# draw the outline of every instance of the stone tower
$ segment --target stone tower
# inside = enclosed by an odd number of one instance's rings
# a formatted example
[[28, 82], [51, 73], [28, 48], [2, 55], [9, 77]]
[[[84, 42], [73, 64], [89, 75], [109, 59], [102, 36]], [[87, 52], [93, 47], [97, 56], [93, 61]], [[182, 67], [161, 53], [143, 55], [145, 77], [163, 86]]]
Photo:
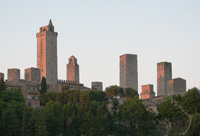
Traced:
[[79, 83], [79, 65], [77, 63], [77, 59], [73, 56], [72, 56], [68, 59], [67, 70], [67, 80], [74, 82]]
[[50, 20], [48, 25], [46, 26], [40, 27], [40, 29], [38, 33], [36, 34], [37, 40], [37, 68], [40, 69], [41, 75], [41, 80], [43, 76], [44, 77], [46, 78], [46, 81], [48, 85], [52, 85], [53, 87], [53, 91], [56, 91], [57, 81], [57, 36], [58, 36], [57, 32], [54, 31], [54, 27], [51, 20]]
[[167, 94], [167, 84], [168, 80], [171, 80], [172, 78], [172, 67], [171, 63], [167, 62], [159, 62], [161, 63], [157, 63], [157, 96], [164, 95], [162, 96], [166, 96]]
[[137, 68], [138, 70], [137, 63], [137, 55], [129, 54], [125, 54], [120, 56], [120, 86], [124, 88], [131, 88], [136, 90], [137, 92], [138, 90], [138, 72]]
[[186, 92], [186, 80], [181, 78], [174, 78], [176, 79], [169, 80], [167, 83], [167, 94], [168, 96], [176, 94], [179, 94], [183, 96]]
[[41, 77], [40, 73], [40, 69], [31, 67], [32, 68], [28, 68], [24, 70], [24, 78], [26, 81], [37, 82], [35, 83], [40, 83], [40, 79]]
[[146, 85], [142, 85], [142, 92], [140, 94], [141, 99], [149, 99], [153, 97], [155, 97], [155, 93], [153, 89], [153, 85], [152, 84], [148, 84]]
[[14, 69], [8, 69], [7, 76], [7, 81], [19, 81], [20, 79], [20, 70], [16, 68], [12, 68]]
[[94, 90], [103, 91], [103, 83], [101, 82], [94, 81], [96, 82], [92, 82], [91, 85], [91, 89]]

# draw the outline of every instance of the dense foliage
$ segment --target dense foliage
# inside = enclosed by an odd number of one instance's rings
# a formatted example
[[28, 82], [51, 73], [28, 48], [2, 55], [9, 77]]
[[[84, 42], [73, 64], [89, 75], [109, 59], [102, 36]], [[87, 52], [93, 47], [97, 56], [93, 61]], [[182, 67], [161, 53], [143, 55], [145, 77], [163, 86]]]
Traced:
[[[129, 136], [135, 135], [140, 136], [157, 136], [169, 134], [170, 135], [179, 135], [179, 133], [185, 130], [189, 123], [188, 117], [186, 116], [169, 101], [168, 100], [159, 105], [158, 109], [160, 114], [156, 115], [147, 111], [135, 90], [131, 89], [123, 89], [117, 86], [111, 86], [106, 88], [106, 92], [100, 91], [90, 91], [68, 90], [59, 93], [51, 92], [47, 92], [43, 94], [40, 94], [39, 99], [41, 101], [42, 107], [37, 109], [33, 109], [29, 107], [26, 107], [23, 97], [18, 90], [1, 90], [0, 95], [0, 131], [2, 136], [16, 136], [20, 135], [25, 136], [54, 136], [58, 135], [63, 136], [106, 136], [111, 135], [116, 136], [120, 136], [124, 135]], [[193, 115], [192, 125], [187, 133], [188, 136], [193, 136], [200, 134], [200, 115], [199, 111], [200, 107], [199, 103], [200, 101], [200, 92], [195, 88], [188, 91], [183, 97], [179, 95], [172, 96], [174, 97], [172, 98], [182, 105], [185, 110], [188, 110], [188, 113]], [[161, 123], [158, 121], [166, 123], [166, 121], [172, 123], [172, 128], [163, 131], [160, 127]], [[183, 128], [178, 129], [177, 126], [180, 119], [184, 122]], [[111, 111], [108, 110], [107, 105], [112, 101], [113, 105]], [[126, 101], [122, 104], [120, 104], [119, 100], [116, 96]], [[184, 103], [187, 101], [189, 105]]]

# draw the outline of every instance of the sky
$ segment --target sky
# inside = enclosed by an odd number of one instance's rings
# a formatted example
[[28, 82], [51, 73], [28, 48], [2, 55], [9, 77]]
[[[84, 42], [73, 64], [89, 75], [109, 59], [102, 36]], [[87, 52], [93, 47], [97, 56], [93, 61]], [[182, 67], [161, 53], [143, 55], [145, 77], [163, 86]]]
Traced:
[[52, 19], [53, 24], [58, 35], [57, 43], [58, 55], [58, 78], [66, 80], [66, 65], [70, 56], [74, 55], [78, 61], [80, 72], [80, 82], [86, 86], [91, 88], [91, 81], [97, 81], [103, 82], [103, 88], [113, 85], [119, 85], [119, 56], [123, 54], [136, 54], [138, 58], [138, 89], [140, 94], [142, 85], [147, 84], [153, 84], [155, 93], [157, 91], [157, 63], [163, 61], [172, 62], [172, 78], [180, 77], [186, 79], [187, 83], [187, 89], [194, 87], [200, 87], [200, 7], [200, 0], [194, 0], [134, 0], [61, 0], [57, 1], [53, 0], [36, 0], [32, 1], [22, 0], [10, 0], [8, 1], [0, 0], [0, 25], [1, 29], [0, 36], [0, 72], [3, 72], [7, 79], [7, 68], [17, 68], [21, 70], [21, 78], [24, 79], [24, 69], [31, 67], [36, 67], [36, 51], [37, 47], [36, 42], [36, 33], [39, 32], [39, 27], [48, 25], [49, 19]]

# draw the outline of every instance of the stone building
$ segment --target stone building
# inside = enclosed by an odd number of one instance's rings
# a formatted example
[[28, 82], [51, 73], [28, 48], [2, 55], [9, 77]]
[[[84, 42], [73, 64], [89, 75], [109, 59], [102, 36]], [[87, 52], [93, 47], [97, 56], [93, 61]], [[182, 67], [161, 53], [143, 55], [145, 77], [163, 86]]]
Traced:
[[79, 83], [79, 65], [77, 63], [77, 59], [73, 56], [72, 56], [68, 59], [67, 70], [67, 80], [70, 81], [74, 82]]
[[16, 81], [20, 80], [20, 70], [15, 68], [11, 69], [8, 69], [7, 77], [7, 81]]
[[51, 20], [50, 20], [48, 25], [46, 26], [40, 27], [40, 29], [38, 33], [36, 34], [37, 40], [37, 68], [40, 69], [41, 75], [41, 80], [43, 76], [44, 77], [46, 78], [46, 81], [48, 85], [52, 85], [53, 86], [53, 90], [51, 91], [56, 91], [57, 89], [57, 84], [58, 80], [57, 73], [57, 39], [58, 33], [54, 31], [54, 27]]
[[127, 88], [131, 88], [136, 90], [137, 92], [138, 90], [138, 72], [137, 68], [138, 70], [137, 63], [137, 55], [129, 54], [125, 54], [120, 56], [120, 87]]
[[155, 93], [153, 89], [153, 85], [152, 84], [148, 84], [146, 85], [142, 85], [142, 92], [140, 94], [141, 99], [149, 99], [153, 97], [155, 97]]
[[[38, 99], [40, 87], [40, 84], [35, 82], [28, 81], [26, 80], [13, 78], [13, 80], [7, 80], [5, 84], [7, 88], [7, 90], [14, 89], [15, 89], [19, 90], [22, 94], [25, 100], [25, 103], [28, 104], [26, 105], [34, 108], [39, 107], [40, 107], [40, 103]], [[8, 70], [8, 72], [9, 72], [13, 73], [11, 72], [15, 71], [15, 74], [18, 70], [17, 74], [18, 73], [21, 71], [17, 69], [17, 70]], [[11, 73], [10, 75], [13, 77], [14, 77]]]
[[103, 91], [103, 83], [102, 82], [98, 82], [96, 81], [91, 83], [91, 88], [92, 90], [96, 90]]
[[171, 63], [167, 62], [159, 62], [161, 63], [157, 63], [157, 95], [159, 96], [161, 95], [166, 96], [167, 94], [167, 84], [168, 80], [171, 80], [172, 78], [172, 67]]
[[64, 91], [70, 89], [68, 90], [72, 90], [77, 89], [81, 91], [86, 91], [91, 89], [89, 88], [84, 86], [84, 84], [79, 83], [71, 81], [65, 80], [58, 80], [58, 92]]
[[3, 80], [4, 80], [4, 74], [0, 72], [0, 79]]
[[37, 82], [35, 83], [40, 83], [40, 79], [41, 77], [40, 73], [40, 69], [31, 67], [32, 68], [28, 68], [24, 70], [24, 78], [26, 81]]
[[183, 96], [186, 92], [186, 80], [181, 78], [174, 78], [176, 79], [169, 80], [167, 83], [167, 93], [168, 97], [170, 95], [176, 94], [179, 94]]

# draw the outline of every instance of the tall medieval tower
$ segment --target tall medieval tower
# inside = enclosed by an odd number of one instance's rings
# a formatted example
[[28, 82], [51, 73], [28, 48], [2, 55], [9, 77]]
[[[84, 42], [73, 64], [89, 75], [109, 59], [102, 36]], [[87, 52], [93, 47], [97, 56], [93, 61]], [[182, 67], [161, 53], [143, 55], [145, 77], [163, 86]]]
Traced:
[[172, 67], [171, 63], [167, 62], [159, 62], [161, 63], [157, 63], [157, 96], [164, 95], [162, 96], [166, 96], [167, 94], [167, 84], [168, 80], [171, 80], [172, 78]]
[[43, 76], [44, 77], [46, 78], [46, 81], [48, 85], [52, 85], [53, 87], [53, 91], [56, 91], [57, 81], [58, 80], [57, 77], [57, 39], [58, 33], [56, 32], [54, 32], [54, 27], [50, 18], [49, 24], [46, 26], [40, 27], [40, 29], [38, 33], [36, 34], [37, 40], [37, 68], [40, 69], [41, 73], [41, 80]]
[[67, 80], [74, 82], [79, 83], [79, 65], [77, 63], [77, 59], [73, 56], [72, 56], [68, 59], [67, 70]]
[[125, 54], [120, 56], [120, 86], [124, 88], [131, 88], [136, 90], [137, 92], [138, 90], [138, 76], [137, 59], [137, 55], [129, 54]]

